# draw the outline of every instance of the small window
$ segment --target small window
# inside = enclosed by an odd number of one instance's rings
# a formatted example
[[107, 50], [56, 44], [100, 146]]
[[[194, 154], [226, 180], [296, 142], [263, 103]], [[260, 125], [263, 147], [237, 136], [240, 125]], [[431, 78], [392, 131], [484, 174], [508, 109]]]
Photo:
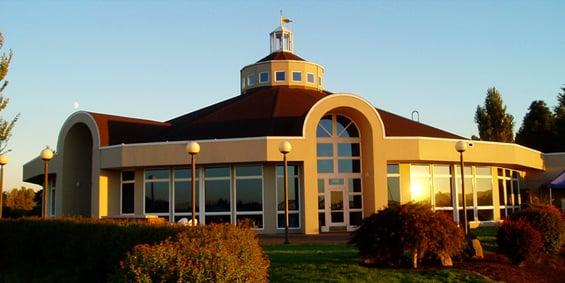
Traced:
[[265, 83], [269, 81], [269, 73], [267, 72], [263, 72], [261, 73], [260, 74], [260, 83]]
[[310, 73], [308, 73], [307, 76], [307, 82], [310, 83], [314, 83], [314, 74]]
[[283, 81], [287, 78], [285, 78], [285, 73], [284, 71], [280, 71], [275, 73], [276, 81]]
[[293, 72], [293, 81], [302, 81], [301, 72]]
[[318, 81], [319, 85], [322, 85], [322, 79], [320, 75], [318, 78]]
[[256, 78], [255, 74], [250, 74], [252, 75], [248, 75], [247, 81], [249, 86], [255, 85], [256, 83]]
[[241, 80], [241, 89], [244, 89], [245, 87], [245, 80], [243, 77]]

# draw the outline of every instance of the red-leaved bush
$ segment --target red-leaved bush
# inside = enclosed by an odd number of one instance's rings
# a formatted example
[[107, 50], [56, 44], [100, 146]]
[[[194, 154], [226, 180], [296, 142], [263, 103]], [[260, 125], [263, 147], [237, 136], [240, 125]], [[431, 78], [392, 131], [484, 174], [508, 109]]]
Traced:
[[530, 224], [527, 219], [521, 218], [515, 221], [507, 220], [499, 227], [497, 234], [497, 238], [498, 252], [505, 255], [510, 259], [512, 263], [517, 264], [534, 259], [541, 253], [543, 246], [542, 234]]
[[408, 204], [390, 206], [364, 219], [360, 227], [353, 233], [350, 243], [357, 246], [362, 257], [369, 258], [378, 262], [394, 265], [400, 265], [404, 259], [404, 255], [408, 253], [411, 258], [412, 267], [416, 268], [419, 261], [426, 256], [433, 256], [438, 258], [454, 256], [460, 254], [466, 245], [463, 233], [452, 219], [444, 214], [434, 212], [429, 205], [418, 203], [406, 203]]
[[155, 245], [137, 245], [121, 264], [121, 273], [117, 274], [114, 280], [128, 282], [267, 282], [269, 262], [259, 245], [254, 231], [228, 224], [217, 225], [213, 224], [204, 226], [187, 227], [186, 231], [179, 233], [175, 239], [169, 239]]
[[509, 218], [514, 221], [520, 219], [526, 220], [530, 225], [541, 233], [543, 244], [542, 251], [548, 254], [558, 254], [565, 243], [565, 222], [562, 214], [558, 209], [551, 205], [547, 205], [535, 204], [528, 208], [515, 212]]

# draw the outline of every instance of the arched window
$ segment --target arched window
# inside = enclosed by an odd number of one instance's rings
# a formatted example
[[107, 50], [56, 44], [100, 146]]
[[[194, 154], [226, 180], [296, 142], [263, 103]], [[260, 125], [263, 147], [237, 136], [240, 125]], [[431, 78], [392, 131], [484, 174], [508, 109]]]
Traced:
[[362, 219], [361, 154], [361, 147], [359, 130], [352, 120], [342, 115], [334, 114], [328, 114], [321, 119], [317, 127], [317, 163], [319, 207], [319, 220], [322, 231], [338, 230], [344, 227], [348, 230], [355, 229], [360, 223]]

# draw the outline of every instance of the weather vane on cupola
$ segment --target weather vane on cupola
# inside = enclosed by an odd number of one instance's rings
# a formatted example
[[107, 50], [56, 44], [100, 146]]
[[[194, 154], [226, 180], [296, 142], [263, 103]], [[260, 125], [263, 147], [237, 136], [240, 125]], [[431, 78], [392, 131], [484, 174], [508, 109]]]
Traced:
[[287, 18], [282, 15], [282, 10], [280, 10], [280, 26], [272, 32], [270, 33], [271, 53], [278, 52], [293, 52], [293, 35], [291, 30], [286, 28], [285, 24], [287, 24], [294, 21]]

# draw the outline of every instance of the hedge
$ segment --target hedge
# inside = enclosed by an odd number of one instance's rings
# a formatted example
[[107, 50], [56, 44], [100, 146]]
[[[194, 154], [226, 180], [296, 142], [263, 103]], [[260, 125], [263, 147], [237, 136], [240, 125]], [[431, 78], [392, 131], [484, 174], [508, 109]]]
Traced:
[[133, 247], [139, 244], [155, 244], [178, 234], [185, 227], [173, 225], [151, 225], [140, 223], [134, 223], [103, 221], [84, 218], [76, 218], [49, 220], [32, 219], [28, 218], [15, 220], [0, 219], [0, 282], [104, 282], [108, 280], [108, 276], [119, 268], [119, 263]]

